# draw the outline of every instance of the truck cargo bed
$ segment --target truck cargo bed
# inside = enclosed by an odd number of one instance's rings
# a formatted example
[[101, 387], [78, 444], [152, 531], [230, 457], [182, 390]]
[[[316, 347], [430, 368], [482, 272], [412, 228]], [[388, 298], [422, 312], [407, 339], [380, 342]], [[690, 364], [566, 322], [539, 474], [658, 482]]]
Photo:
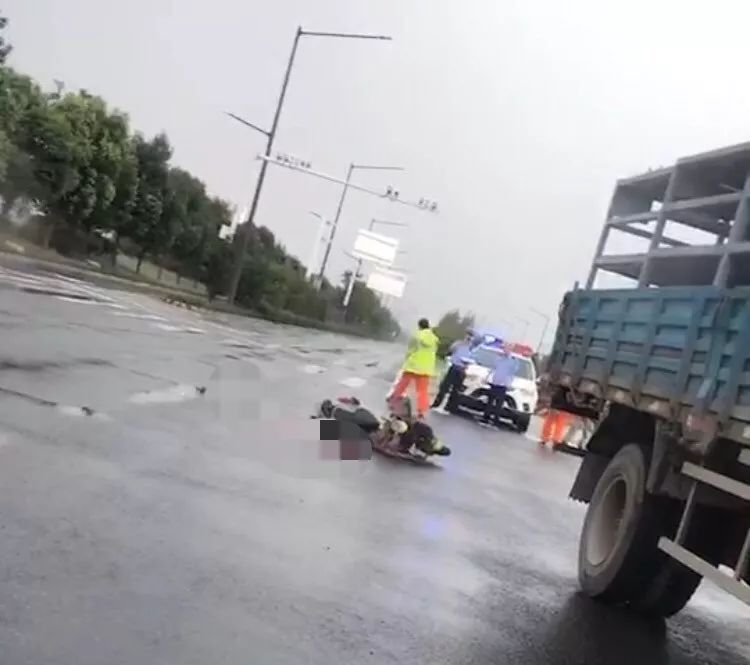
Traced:
[[709, 417], [721, 425], [722, 435], [750, 446], [750, 288], [721, 289], [713, 287], [664, 287], [620, 290], [573, 290], [564, 299], [550, 367], [553, 382], [571, 389], [579, 394], [622, 403], [667, 419], [684, 421], [691, 414]]

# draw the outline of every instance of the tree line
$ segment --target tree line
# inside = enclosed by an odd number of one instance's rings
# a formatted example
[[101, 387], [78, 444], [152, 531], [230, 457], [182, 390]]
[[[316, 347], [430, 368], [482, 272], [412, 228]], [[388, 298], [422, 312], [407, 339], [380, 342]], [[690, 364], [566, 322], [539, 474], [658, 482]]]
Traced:
[[[165, 133], [150, 138], [131, 130], [127, 115], [109, 107], [103, 99], [84, 90], [76, 92], [45, 92], [35, 81], [5, 64], [12, 47], [0, 36], [0, 218], [4, 221], [17, 202], [31, 202], [39, 215], [39, 243], [64, 251], [66, 245], [88, 248], [105, 243], [115, 265], [116, 255], [123, 251], [137, 257], [137, 272], [145, 259], [205, 285], [210, 299], [227, 294], [231, 269], [241, 234], [249, 234], [236, 303], [273, 318], [299, 324], [337, 322], [376, 336], [390, 336], [398, 333], [398, 325], [377, 296], [362, 283], [356, 284], [348, 311], [342, 313], [343, 287], [325, 281], [319, 288], [312, 284], [299, 260], [287, 253], [268, 228], [242, 224], [230, 241], [218, 237], [221, 226], [231, 225], [232, 211], [226, 201], [209, 194], [202, 180], [171, 163], [172, 147]], [[0, 17], [0, 32], [8, 20]]]

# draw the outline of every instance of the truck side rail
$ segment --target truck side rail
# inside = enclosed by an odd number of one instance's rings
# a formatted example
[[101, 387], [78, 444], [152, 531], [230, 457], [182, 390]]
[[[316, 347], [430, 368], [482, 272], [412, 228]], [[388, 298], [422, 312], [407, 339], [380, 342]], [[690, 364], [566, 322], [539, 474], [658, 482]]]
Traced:
[[684, 540], [696, 503], [696, 495], [699, 484], [705, 484], [746, 501], [750, 501], [750, 485], [743, 483], [690, 462], [685, 462], [682, 468], [682, 473], [691, 479], [692, 483], [688, 499], [684, 507], [680, 525], [674, 540], [664, 537], [660, 538], [658, 545], [660, 549], [684, 565], [715, 584], [738, 599], [750, 605], [750, 587], [743, 581], [747, 575], [750, 562], [750, 529], [747, 531], [735, 565], [731, 575], [726, 574], [685, 547]]
[[719, 289], [712, 287], [663, 287], [658, 289], [574, 290], [565, 295], [550, 365], [552, 383], [597, 399], [618, 402], [669, 420], [678, 420], [685, 424], [690, 417], [699, 416], [726, 437], [750, 446], [750, 288]]

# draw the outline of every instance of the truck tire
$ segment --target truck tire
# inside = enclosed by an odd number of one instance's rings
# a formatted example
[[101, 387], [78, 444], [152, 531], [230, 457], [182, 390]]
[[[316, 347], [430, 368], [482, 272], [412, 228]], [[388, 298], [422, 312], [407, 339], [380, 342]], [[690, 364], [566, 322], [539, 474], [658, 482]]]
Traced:
[[515, 422], [515, 427], [519, 433], [524, 433], [528, 430], [530, 423], [530, 417], [526, 416], [520, 416]]
[[682, 610], [689, 601], [702, 580], [701, 576], [664, 554], [665, 559], [659, 571], [642, 597], [634, 600], [632, 604], [633, 608], [639, 612], [657, 617], [670, 617]]
[[[698, 587], [702, 579], [700, 575], [660, 551], [661, 562], [658, 573], [643, 596], [633, 601], [633, 608], [643, 613], [661, 617], [670, 617], [684, 608]], [[687, 548], [713, 565], [718, 565], [722, 558], [726, 535], [726, 517], [720, 509], [700, 505], [695, 507], [685, 544]]]
[[581, 588], [590, 597], [612, 604], [626, 604], [645, 597], [663, 567], [665, 556], [657, 547], [658, 538], [674, 529], [678, 513], [672, 503], [661, 497], [649, 495], [646, 491], [647, 463], [645, 450], [639, 444], [627, 444], [611, 460], [599, 479], [590, 502], [583, 526], [579, 547], [578, 575]]

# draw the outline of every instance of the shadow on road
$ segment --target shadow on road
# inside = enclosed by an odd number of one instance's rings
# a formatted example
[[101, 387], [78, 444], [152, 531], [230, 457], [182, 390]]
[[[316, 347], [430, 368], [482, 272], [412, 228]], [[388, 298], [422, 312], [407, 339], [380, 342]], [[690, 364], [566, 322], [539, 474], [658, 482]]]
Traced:
[[670, 621], [646, 619], [624, 609], [605, 607], [577, 593], [570, 597], [546, 629], [540, 626], [539, 637], [539, 652], [530, 658], [527, 662], [544, 662], [550, 665], [573, 663], [612, 665], [632, 665], [636, 663], [659, 665], [696, 665], [704, 663], [720, 663], [724, 665], [746, 665], [747, 660], [729, 644], [723, 644], [721, 635], [716, 635], [712, 627], [688, 612]]

